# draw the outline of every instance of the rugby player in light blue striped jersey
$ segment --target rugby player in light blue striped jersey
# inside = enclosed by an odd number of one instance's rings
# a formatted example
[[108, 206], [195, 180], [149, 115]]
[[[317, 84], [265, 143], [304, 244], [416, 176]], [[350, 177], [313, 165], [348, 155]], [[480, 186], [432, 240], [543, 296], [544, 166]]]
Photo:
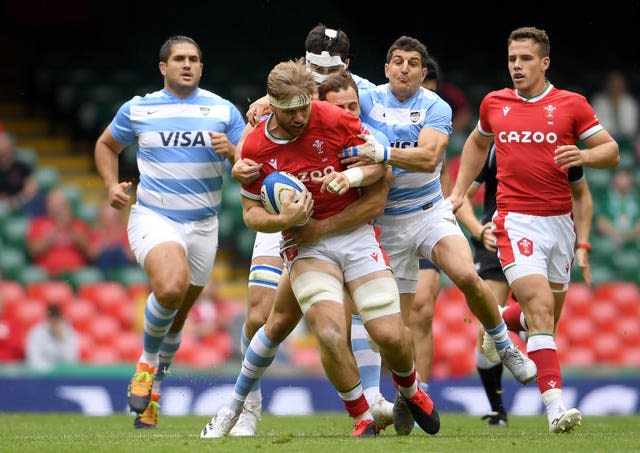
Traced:
[[139, 263], [147, 273], [152, 291], [147, 300], [144, 317], [143, 349], [128, 390], [128, 400], [131, 410], [138, 414], [134, 422], [135, 428], [154, 428], [157, 423], [161, 382], [180, 344], [184, 322], [191, 307], [209, 279], [214, 263], [218, 241], [218, 215], [221, 205], [221, 190], [227, 159], [232, 160], [245, 125], [242, 115], [230, 101], [199, 87], [203, 68], [202, 53], [195, 41], [185, 36], [173, 36], [160, 47], [159, 69], [164, 79], [163, 89], [142, 97], [136, 96], [122, 106], [96, 143], [95, 152], [96, 166], [103, 179], [111, 206], [122, 210], [130, 204], [132, 183], [119, 181], [118, 158], [124, 147], [135, 142], [137, 161], [140, 177], [128, 224], [129, 241]]

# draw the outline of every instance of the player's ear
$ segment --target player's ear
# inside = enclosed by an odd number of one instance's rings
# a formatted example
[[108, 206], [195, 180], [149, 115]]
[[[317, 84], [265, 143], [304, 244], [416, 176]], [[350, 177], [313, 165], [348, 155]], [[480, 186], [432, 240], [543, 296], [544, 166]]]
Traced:
[[166, 74], [166, 66], [167, 66], [165, 62], [161, 61], [159, 63], [159, 69], [162, 75], [165, 76]]

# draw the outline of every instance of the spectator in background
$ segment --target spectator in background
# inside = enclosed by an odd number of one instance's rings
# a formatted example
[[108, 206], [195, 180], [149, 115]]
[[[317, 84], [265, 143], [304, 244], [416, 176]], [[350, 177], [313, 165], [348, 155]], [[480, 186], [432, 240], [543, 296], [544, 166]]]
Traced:
[[12, 139], [9, 134], [2, 130], [0, 133], [0, 200], [5, 201], [12, 210], [22, 212], [27, 215], [32, 216], [41, 214], [43, 210], [41, 197], [39, 197], [38, 184], [33, 175], [33, 168], [27, 163], [16, 158], [16, 150]]
[[633, 247], [638, 248], [638, 240], [640, 236], [640, 199], [635, 188], [635, 180], [633, 171], [629, 168], [621, 167], [614, 172], [611, 187], [597, 207], [596, 228], [599, 234], [612, 240], [618, 247], [623, 248]]
[[224, 319], [218, 305], [222, 300], [219, 289], [211, 279], [204, 287], [191, 310], [191, 315], [186, 319], [185, 332], [190, 334], [194, 339], [199, 340], [203, 338], [217, 333], [227, 328], [229, 320]]
[[108, 277], [109, 273], [117, 269], [135, 264], [135, 257], [129, 243], [125, 216], [124, 211], [113, 208], [107, 200], [100, 205], [95, 222], [93, 226], [89, 255], [92, 263], [102, 271], [104, 275]]
[[458, 86], [451, 82], [444, 80], [442, 71], [436, 59], [430, 56], [427, 62], [427, 75], [423, 83], [424, 87], [437, 92], [439, 96], [443, 98], [452, 109], [452, 134], [460, 133], [466, 135], [472, 116], [472, 112], [470, 104], [466, 95]]
[[607, 76], [605, 88], [593, 96], [592, 103], [593, 107], [597, 114], [600, 122], [610, 133], [614, 137], [618, 140], [623, 142], [627, 141], [630, 143], [634, 140], [638, 134], [639, 122], [639, 104], [632, 94], [628, 92], [626, 80], [624, 74], [618, 70], [613, 70]]
[[66, 321], [60, 308], [58, 305], [53, 304], [48, 307], [47, 318], [42, 322], [33, 327], [28, 334], [26, 345], [26, 360], [29, 366], [40, 371], [45, 371], [49, 370], [58, 364], [73, 364], [78, 362], [79, 352], [78, 342], [76, 333], [70, 324]]
[[89, 247], [91, 232], [90, 226], [85, 222], [74, 215], [69, 199], [62, 188], [54, 188], [47, 194], [46, 203], [46, 213], [31, 220], [27, 233], [27, 241], [29, 253], [34, 263], [47, 271], [51, 277], [57, 277], [66, 272], [72, 272], [89, 264]]
[[20, 322], [17, 318], [6, 311], [6, 306], [4, 298], [0, 294], [0, 363], [15, 362], [24, 360], [24, 332]]

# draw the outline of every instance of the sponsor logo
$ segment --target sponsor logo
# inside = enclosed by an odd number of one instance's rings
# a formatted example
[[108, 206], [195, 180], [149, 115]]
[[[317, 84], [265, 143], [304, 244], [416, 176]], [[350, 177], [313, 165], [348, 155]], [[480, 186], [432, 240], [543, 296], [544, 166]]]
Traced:
[[511, 108], [510, 106], [505, 106], [502, 108], [503, 112], [503, 116], [506, 117], [508, 114]]
[[159, 132], [161, 140], [163, 146], [207, 146], [204, 133], [201, 131], [173, 131], [171, 132]]
[[209, 114], [211, 110], [208, 106], [201, 106], [199, 109], [201, 113], [205, 116], [209, 115]]
[[271, 159], [266, 163], [276, 170], [278, 169], [278, 166], [277, 159], [275, 158]]
[[556, 132], [549, 132], [545, 133], [540, 131], [503, 131], [498, 134], [498, 140], [503, 143], [547, 143], [552, 144], [557, 142], [558, 138]]
[[375, 252], [371, 253], [371, 256], [376, 263], [378, 260], [379, 255], [378, 252]]

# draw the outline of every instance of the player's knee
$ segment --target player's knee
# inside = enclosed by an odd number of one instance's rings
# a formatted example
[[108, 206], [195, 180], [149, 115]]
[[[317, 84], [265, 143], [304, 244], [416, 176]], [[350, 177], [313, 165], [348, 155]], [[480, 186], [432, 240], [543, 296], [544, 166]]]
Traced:
[[321, 329], [315, 332], [317, 339], [323, 350], [323, 353], [331, 355], [334, 359], [338, 359], [349, 353], [350, 347], [346, 339], [345, 333], [337, 326], [333, 324], [324, 324]]
[[398, 314], [400, 311], [400, 304], [398, 288], [394, 279], [389, 277], [377, 278], [366, 282], [356, 288], [352, 295], [352, 299], [360, 315], [364, 322], [384, 316]]
[[306, 272], [299, 275], [291, 281], [292, 289], [303, 313], [306, 313], [313, 304], [322, 301], [335, 301], [343, 304], [344, 296], [343, 283], [335, 277], [322, 272]]
[[157, 300], [161, 303], [168, 303], [172, 305], [176, 308], [183, 300], [188, 288], [188, 280], [181, 281], [177, 279], [168, 279], [168, 281], [161, 281], [153, 285], [153, 292]]
[[483, 282], [475, 271], [461, 270], [451, 277], [451, 278], [454, 283], [463, 293], [467, 294], [471, 292], [478, 292], [483, 284]]

